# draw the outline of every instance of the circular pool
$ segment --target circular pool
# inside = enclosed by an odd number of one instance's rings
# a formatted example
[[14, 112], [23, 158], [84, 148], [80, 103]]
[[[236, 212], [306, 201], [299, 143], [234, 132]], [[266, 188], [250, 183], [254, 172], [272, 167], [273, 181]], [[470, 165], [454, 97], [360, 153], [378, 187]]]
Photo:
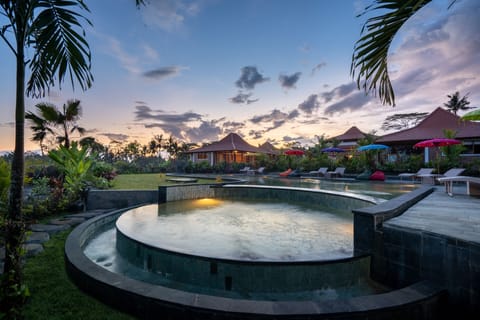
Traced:
[[[344, 193], [290, 188], [251, 186], [223, 187], [204, 190], [213, 197], [178, 201], [121, 210], [86, 222], [75, 229], [68, 238], [65, 249], [68, 273], [78, 285], [108, 303], [147, 319], [153, 312], [161, 312], [173, 318], [210, 318], [213, 314], [217, 319], [272, 317], [291, 315], [310, 319], [314, 314], [345, 312], [342, 301], [384, 292], [385, 288], [369, 279], [370, 260], [368, 256], [353, 257], [352, 252], [352, 224], [351, 209], [374, 204], [373, 198]], [[191, 196], [186, 186], [172, 191], [175, 197]], [[169, 198], [168, 191], [158, 198]], [[322, 301], [327, 303], [321, 308]]]
[[307, 204], [264, 201], [232, 200], [209, 198], [179, 201], [144, 206], [130, 210], [120, 216], [116, 222], [117, 232], [137, 243], [156, 248], [191, 255], [213, 258], [252, 261], [312, 261], [337, 259], [352, 256], [353, 248], [353, 231], [352, 216], [350, 212], [331, 212]]

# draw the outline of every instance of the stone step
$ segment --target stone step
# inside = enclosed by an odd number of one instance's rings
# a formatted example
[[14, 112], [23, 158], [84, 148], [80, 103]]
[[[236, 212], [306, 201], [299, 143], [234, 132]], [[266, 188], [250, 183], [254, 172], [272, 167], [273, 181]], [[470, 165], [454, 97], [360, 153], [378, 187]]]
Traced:
[[83, 217], [66, 217], [68, 216], [61, 218], [53, 219], [49, 221], [49, 224], [54, 225], [64, 225], [75, 226], [85, 221], [87, 219]]
[[50, 236], [65, 230], [67, 230], [71, 227], [67, 224], [59, 225], [36, 224], [33, 224], [29, 226], [30, 230], [34, 232], [45, 232], [49, 234]]
[[33, 232], [26, 236], [25, 244], [26, 243], [39, 243], [41, 244], [49, 240], [50, 239], [50, 235], [46, 232]]
[[109, 211], [107, 210], [93, 210], [91, 211], [84, 212], [80, 213], [77, 213], [73, 214], [65, 215], [66, 218], [82, 218], [89, 219], [103, 214]]
[[36, 243], [29, 243], [24, 245], [24, 248], [26, 252], [25, 256], [28, 258], [36, 255], [44, 251], [42, 244]]

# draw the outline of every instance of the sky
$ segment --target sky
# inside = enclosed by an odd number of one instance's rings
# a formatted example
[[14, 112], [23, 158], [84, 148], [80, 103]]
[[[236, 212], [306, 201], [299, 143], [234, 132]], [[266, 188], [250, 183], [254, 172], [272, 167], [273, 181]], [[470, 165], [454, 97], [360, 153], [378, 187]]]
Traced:
[[[396, 106], [383, 106], [377, 96], [367, 96], [357, 87], [350, 72], [351, 58], [365, 18], [356, 16], [372, 1], [364, 0], [325, 1], [321, 0], [151, 0], [147, 6], [137, 10], [134, 0], [86, 0], [90, 13], [85, 14], [94, 26], [85, 25], [86, 35], [92, 54], [93, 87], [84, 92], [77, 86], [73, 91], [69, 82], [51, 89], [49, 95], [42, 99], [26, 99], [26, 111], [35, 111], [36, 103], [49, 102], [60, 108], [69, 99], [80, 99], [83, 112], [78, 124], [88, 130], [85, 136], [92, 136], [102, 143], [138, 141], [144, 145], [156, 135], [172, 136], [181, 141], [197, 143], [217, 141], [230, 132], [237, 133], [254, 146], [268, 141], [279, 147], [295, 141], [304, 146], [313, 145], [319, 136], [332, 137], [343, 133], [354, 125], [364, 132], [389, 133], [379, 129], [386, 118], [396, 113], [431, 112], [448, 101], [447, 95], [459, 91], [461, 96], [467, 95], [472, 107], [480, 106], [480, 0], [458, 0], [449, 8], [450, 0], [433, 0], [404, 25], [392, 44], [388, 59], [389, 71], [396, 96]], [[13, 54], [2, 40], [0, 47], [0, 150], [14, 150], [15, 63]], [[39, 150], [38, 143], [31, 141], [32, 134], [27, 127], [25, 141], [27, 150]], [[0, 15], [0, 25], [6, 23]]]

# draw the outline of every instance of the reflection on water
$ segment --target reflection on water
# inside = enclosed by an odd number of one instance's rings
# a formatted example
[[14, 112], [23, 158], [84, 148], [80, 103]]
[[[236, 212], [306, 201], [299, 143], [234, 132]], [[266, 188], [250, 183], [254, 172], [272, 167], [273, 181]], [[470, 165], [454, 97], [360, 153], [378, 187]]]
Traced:
[[275, 261], [324, 260], [351, 256], [353, 248], [353, 234], [352, 217], [350, 213], [335, 213], [318, 210], [304, 205], [274, 202], [250, 201], [234, 201], [214, 199], [205, 199], [196, 201], [185, 200], [156, 205], [151, 205], [134, 209], [122, 215], [117, 221], [116, 226], [122, 233], [135, 240], [152, 246], [193, 255], [240, 260], [260, 260]]
[[407, 183], [393, 183], [377, 181], [362, 181], [351, 179], [335, 179], [331, 180], [327, 179], [303, 178], [282, 178], [264, 175], [266, 176], [247, 176], [241, 178], [247, 180], [247, 184], [253, 184], [279, 186], [297, 187], [321, 190], [329, 190], [347, 192], [367, 195], [385, 199], [390, 199], [418, 188], [418, 185]]

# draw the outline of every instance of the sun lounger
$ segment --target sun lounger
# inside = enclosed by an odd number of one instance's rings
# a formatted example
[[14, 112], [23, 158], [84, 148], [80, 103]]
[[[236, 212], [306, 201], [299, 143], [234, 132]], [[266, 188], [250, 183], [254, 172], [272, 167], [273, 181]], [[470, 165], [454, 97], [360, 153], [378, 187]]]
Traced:
[[327, 171], [325, 175], [326, 177], [331, 178], [342, 177], [344, 175], [345, 169], [344, 167], [338, 167], [334, 170], [336, 171]]
[[419, 178], [421, 178], [422, 184], [435, 184], [436, 180], [440, 178], [449, 177], [453, 177], [458, 176], [466, 169], [462, 168], [452, 168], [447, 171], [443, 174], [428, 174], [418, 175]]
[[310, 175], [325, 176], [326, 172], [327, 174], [328, 168], [326, 167], [323, 167], [319, 168], [320, 169], [314, 171], [310, 171], [309, 174]]
[[480, 178], [478, 177], [464, 176], [454, 176], [450, 177], [442, 177], [438, 178], [438, 182], [443, 182], [445, 185], [445, 190], [451, 197], [453, 194], [453, 183], [456, 182], [466, 182], [467, 191], [467, 195], [473, 195], [477, 196], [480, 195]]
[[292, 171], [292, 169], [288, 168], [290, 169], [288, 169], [285, 171], [280, 173], [279, 175], [282, 177], [287, 177]]
[[239, 170], [240, 173], [248, 173], [248, 172], [250, 169], [250, 167], [248, 166], [245, 167]]
[[413, 182], [418, 176], [423, 175], [427, 175], [432, 173], [434, 169], [435, 168], [422, 168], [415, 173], [401, 173], [398, 175], [402, 181], [403, 178], [412, 178]]
[[264, 172], [265, 168], [266, 167], [261, 167], [257, 169], [252, 169], [248, 170], [247, 174], [252, 175], [258, 174], [262, 174]]

